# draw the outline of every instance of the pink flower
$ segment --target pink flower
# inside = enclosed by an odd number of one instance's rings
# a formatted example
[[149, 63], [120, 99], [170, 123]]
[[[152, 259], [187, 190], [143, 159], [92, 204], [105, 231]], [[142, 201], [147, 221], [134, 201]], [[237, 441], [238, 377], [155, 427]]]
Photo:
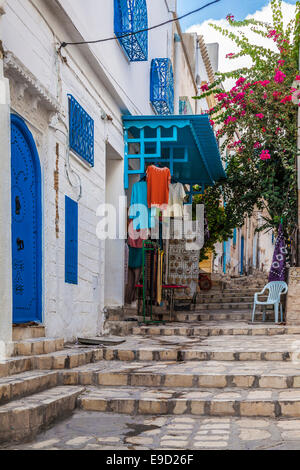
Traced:
[[212, 126], [214, 126], [215, 122], [212, 120], [209, 121]]
[[278, 83], [282, 83], [284, 80], [286, 76], [283, 72], [278, 69], [277, 68], [276, 73], [274, 77], [274, 81]]
[[216, 97], [219, 102], [223, 100], [225, 99], [223, 98], [228, 98], [228, 95], [225, 93], [219, 93], [221, 94], [217, 94]]
[[290, 96], [287, 96], [280, 101], [280, 103], [283, 103], [284, 104], [290, 101], [292, 101], [292, 95], [288, 95]]
[[226, 17], [227, 21], [234, 21], [234, 16], [230, 14], [229, 13]]
[[201, 88], [202, 92], [209, 90], [208, 89], [208, 85], [206, 84], [202, 85]]
[[247, 80], [243, 77], [241, 77], [237, 80], [236, 85], [239, 86], [245, 82]]
[[259, 113], [254, 116], [258, 117], [259, 119], [263, 119], [264, 118], [264, 114], [260, 113]]
[[233, 122], [237, 120], [237, 118], [233, 116], [228, 116], [226, 120], [224, 122], [225, 125], [230, 124], [228, 123]]
[[280, 66], [282, 66], [285, 62], [285, 60], [282, 59], [278, 60], [279, 67]]
[[262, 127], [262, 132], [266, 133], [264, 132], [266, 132], [266, 128], [264, 127]]
[[255, 92], [252, 90], [250, 90], [249, 93], [252, 94]]
[[276, 35], [276, 30], [270, 30], [267, 37], [270, 38]]
[[270, 150], [263, 150], [261, 154], [260, 155], [260, 159], [262, 160], [266, 160], [271, 158], [269, 151]]
[[226, 58], [231, 58], [235, 56], [235, 54], [233, 53], [228, 53], [227, 55], [226, 53]]
[[273, 97], [276, 99], [280, 99], [279, 98], [281, 94], [282, 93], [278, 91], [274, 91], [273, 93]]
[[295, 79], [296, 81], [300, 81], [300, 75], [297, 75]]
[[263, 95], [263, 99], [267, 99], [267, 94], [266, 91]]
[[271, 82], [268, 80], [264, 80], [266, 81], [260, 81], [260, 84], [265, 87], [266, 86]]
[[277, 127], [275, 132], [276, 132], [277, 135], [280, 131], [282, 129], [279, 127]]
[[261, 143], [257, 141], [256, 143], [255, 141], [254, 148], [257, 149], [261, 147]]

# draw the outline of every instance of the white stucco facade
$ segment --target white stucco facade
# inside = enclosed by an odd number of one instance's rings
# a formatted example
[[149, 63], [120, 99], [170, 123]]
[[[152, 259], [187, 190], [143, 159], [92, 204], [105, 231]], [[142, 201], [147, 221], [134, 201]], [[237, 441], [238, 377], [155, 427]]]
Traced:
[[[9, 112], [16, 114], [22, 118], [31, 132], [37, 147], [42, 171], [42, 259], [43, 271], [42, 314], [47, 336], [63, 336], [68, 342], [79, 336], [90, 336], [101, 332], [104, 307], [122, 305], [124, 301], [124, 240], [112, 241], [99, 240], [96, 235], [97, 209], [103, 203], [116, 204], [119, 197], [125, 197], [123, 178], [124, 172], [123, 156], [124, 148], [122, 114], [150, 115], [154, 113], [150, 103], [150, 64], [154, 57], [170, 57], [174, 64], [174, 23], [149, 32], [148, 62], [130, 62], [116, 39], [104, 43], [58, 48], [62, 42], [73, 42], [114, 36], [113, 0], [11, 0], [3, 2], [5, 12], [1, 22], [1, 36], [4, 52], [4, 77], [0, 76], [1, 86], [6, 83], [7, 91], [1, 114], [1, 122], [9, 122]], [[95, 166], [91, 168], [71, 151], [68, 155], [68, 94], [72, 95], [93, 119], [95, 126]], [[79, 203], [79, 231], [78, 286], [65, 283], [65, 195]], [[10, 194], [9, 151], [9, 125], [1, 127], [1, 144], [6, 164], [1, 160], [1, 178], [8, 184], [1, 188], [1, 227], [8, 236], [0, 248], [0, 260], [10, 245], [8, 225], [3, 228], [2, 219], [11, 221], [9, 195], [3, 204], [3, 193]], [[172, 19], [176, 1], [152, 0], [147, 2], [149, 26]], [[11, 288], [4, 284], [1, 298], [3, 307], [0, 313], [0, 339], [11, 340]], [[11, 265], [7, 263], [1, 266], [1, 277], [5, 276], [10, 287]], [[190, 92], [185, 87], [185, 94], [195, 95], [193, 86]]]

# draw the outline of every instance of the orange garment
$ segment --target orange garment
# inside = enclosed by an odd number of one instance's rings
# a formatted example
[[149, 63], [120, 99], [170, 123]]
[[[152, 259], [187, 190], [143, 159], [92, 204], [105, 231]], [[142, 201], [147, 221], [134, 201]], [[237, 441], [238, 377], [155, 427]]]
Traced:
[[169, 197], [169, 186], [171, 182], [171, 174], [169, 168], [159, 168], [153, 165], [152, 165], [147, 168], [147, 199], [149, 208], [153, 207], [157, 207], [164, 211], [168, 207]]

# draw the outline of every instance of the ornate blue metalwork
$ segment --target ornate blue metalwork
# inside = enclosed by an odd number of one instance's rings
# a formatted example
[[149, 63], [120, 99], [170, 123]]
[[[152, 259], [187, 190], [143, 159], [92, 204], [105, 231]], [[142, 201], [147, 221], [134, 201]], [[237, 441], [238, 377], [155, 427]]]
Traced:
[[134, 34], [137, 31], [148, 29], [148, 20], [146, 0], [114, 0], [114, 32], [130, 61], [148, 61], [148, 31], [144, 31]]
[[19, 116], [11, 115], [11, 160], [12, 230], [12, 276], [13, 298], [13, 323], [26, 323], [31, 321], [42, 322], [42, 214], [41, 191], [41, 171], [38, 153], [32, 134], [23, 120]]
[[94, 121], [71, 94], [68, 95], [69, 101], [69, 143], [70, 147], [74, 152], [88, 163], [92, 168], [94, 165]]
[[157, 114], [162, 115], [167, 115], [174, 114], [174, 81], [172, 64], [170, 58], [157, 58], [152, 60], [151, 68], [150, 93], [150, 100]]

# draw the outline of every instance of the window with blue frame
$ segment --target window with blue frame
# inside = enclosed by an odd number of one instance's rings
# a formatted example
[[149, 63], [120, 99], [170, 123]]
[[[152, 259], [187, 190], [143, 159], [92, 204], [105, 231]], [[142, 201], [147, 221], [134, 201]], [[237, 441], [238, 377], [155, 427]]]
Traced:
[[71, 284], [78, 285], [78, 203], [66, 196], [65, 199], [65, 282]]
[[69, 94], [68, 96], [69, 102], [69, 144], [71, 149], [80, 157], [92, 167], [94, 167], [94, 121], [84, 109], [73, 96]]
[[151, 67], [150, 92], [150, 100], [154, 109], [158, 115], [169, 115], [174, 114], [174, 84], [173, 69], [171, 61], [169, 58], [157, 58], [152, 60]]
[[[144, 31], [148, 29], [148, 17], [146, 0], [114, 0], [114, 31], [120, 44], [128, 57], [130, 61], [148, 61], [148, 31]], [[142, 32], [135, 34], [138, 31]]]

